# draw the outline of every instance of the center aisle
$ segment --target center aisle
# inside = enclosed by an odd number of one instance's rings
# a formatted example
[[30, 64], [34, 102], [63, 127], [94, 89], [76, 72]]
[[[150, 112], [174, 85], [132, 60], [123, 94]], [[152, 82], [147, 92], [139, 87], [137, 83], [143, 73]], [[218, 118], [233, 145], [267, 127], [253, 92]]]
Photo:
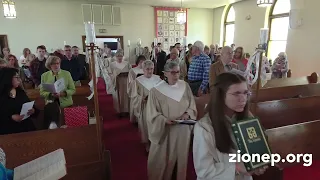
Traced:
[[[98, 86], [98, 90], [100, 111], [100, 115], [103, 116], [104, 122], [104, 127], [103, 131], [104, 143], [107, 150], [110, 150], [111, 154], [111, 168], [112, 180], [123, 180], [127, 179], [134, 180], [148, 180], [147, 175], [147, 155], [144, 147], [140, 142], [140, 138], [138, 128], [129, 122], [129, 118], [125, 118], [119, 119], [113, 107], [112, 96], [106, 94], [104, 81], [99, 77]], [[188, 180], [196, 180], [193, 165], [192, 163], [189, 163], [188, 172]], [[189, 162], [192, 161], [192, 157], [190, 155]]]

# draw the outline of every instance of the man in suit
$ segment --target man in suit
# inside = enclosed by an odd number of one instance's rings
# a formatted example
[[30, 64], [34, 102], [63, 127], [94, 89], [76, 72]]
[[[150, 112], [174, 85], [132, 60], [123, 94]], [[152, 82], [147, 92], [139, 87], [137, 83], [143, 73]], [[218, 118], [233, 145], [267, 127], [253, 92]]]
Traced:
[[165, 51], [162, 50], [161, 45], [160, 43], [160, 47], [158, 44], [158, 51], [156, 65], [156, 74], [160, 76], [162, 79], [164, 76], [164, 72], [163, 74], [164, 66], [166, 63], [167, 59], [166, 55], [167, 56]]
[[234, 63], [231, 62], [233, 58], [233, 51], [231, 47], [227, 46], [226, 46], [222, 48], [221, 57], [221, 61], [219, 61], [215, 63], [210, 66], [209, 77], [209, 86], [211, 91], [215, 82], [216, 77], [222, 73], [232, 71], [232, 69], [237, 69], [238, 71], [238, 65]]
[[79, 63], [81, 67], [82, 71], [81, 70], [81, 75], [79, 80], [87, 80], [89, 77], [89, 65], [90, 64], [86, 63], [86, 56], [82, 54], [79, 54], [79, 48], [77, 46], [73, 46], [72, 48], [73, 58], [77, 59], [77, 60]]

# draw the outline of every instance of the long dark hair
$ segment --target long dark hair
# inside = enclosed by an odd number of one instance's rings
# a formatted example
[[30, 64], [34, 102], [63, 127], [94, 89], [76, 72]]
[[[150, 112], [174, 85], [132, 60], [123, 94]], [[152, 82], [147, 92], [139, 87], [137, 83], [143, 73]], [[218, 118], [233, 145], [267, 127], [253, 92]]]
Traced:
[[[0, 96], [1, 98], [7, 95], [9, 95], [11, 90], [12, 90], [13, 84], [12, 86], [12, 81], [13, 77], [17, 75], [18, 73], [18, 69], [5, 67], [0, 69]], [[17, 87], [20, 89], [21, 89], [21, 87]]]
[[[225, 105], [225, 101], [226, 93], [230, 86], [234, 84], [238, 84], [247, 81], [244, 77], [240, 75], [232, 73], [222, 73], [216, 78], [211, 95], [209, 105], [208, 103], [207, 109], [210, 118], [214, 129], [215, 136], [216, 146], [219, 151], [223, 153], [230, 153], [232, 149], [235, 149], [235, 145], [232, 140], [227, 126], [225, 114], [227, 106]], [[248, 111], [248, 102], [245, 107], [243, 112], [235, 113], [236, 120], [242, 120], [248, 117], [249, 112]]]

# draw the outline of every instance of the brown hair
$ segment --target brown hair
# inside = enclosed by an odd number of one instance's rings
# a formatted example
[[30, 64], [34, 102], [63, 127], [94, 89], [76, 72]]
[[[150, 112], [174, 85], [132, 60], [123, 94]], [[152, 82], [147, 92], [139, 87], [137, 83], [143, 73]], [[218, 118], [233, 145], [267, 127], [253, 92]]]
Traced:
[[[230, 86], [234, 84], [238, 84], [247, 81], [244, 77], [238, 74], [230, 73], [223, 73], [218, 76], [217, 77], [211, 94], [210, 101], [207, 107], [207, 111], [211, 120], [215, 135], [216, 146], [219, 151], [223, 153], [230, 153], [232, 149], [235, 149], [235, 145], [232, 140], [227, 126], [225, 114], [227, 106], [225, 104], [225, 100], [226, 94]], [[242, 120], [248, 117], [249, 112], [248, 109], [248, 102], [245, 107], [243, 112], [237, 113], [236, 111], [235, 116], [236, 120]]]
[[14, 62], [15, 60], [14, 64], [14, 68], [19, 68], [19, 64], [17, 59], [16, 56], [10, 54], [9, 56], [8, 54], [8, 62], [10, 58], [14, 58]]
[[[234, 52], [235, 52], [234, 56], [235, 55], [238, 50], [242, 50], [241, 51], [240, 59], [244, 59], [245, 58], [244, 54], [245, 56], [244, 49], [243, 47], [237, 47]], [[234, 58], [235, 58], [236, 57], [234, 57]]]
[[23, 50], [23, 54], [25, 54], [28, 50], [30, 55], [31, 53], [31, 52], [29, 48], [24, 48]]

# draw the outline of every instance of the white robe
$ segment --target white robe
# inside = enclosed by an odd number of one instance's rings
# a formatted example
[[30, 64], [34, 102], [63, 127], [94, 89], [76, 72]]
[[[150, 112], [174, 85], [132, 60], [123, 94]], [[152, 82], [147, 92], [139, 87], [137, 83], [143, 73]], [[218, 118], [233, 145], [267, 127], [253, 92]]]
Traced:
[[[131, 95], [132, 87], [133, 84], [138, 74], [143, 74], [143, 69], [140, 68], [140, 67], [137, 67], [130, 69], [128, 77], [127, 88], [127, 92], [129, 96]], [[136, 120], [134, 116], [133, 109], [134, 105], [131, 99], [130, 100], [130, 122], [136, 122]]]
[[134, 116], [137, 118], [138, 122], [139, 129], [141, 134], [141, 139], [142, 143], [147, 143], [149, 142], [147, 125], [146, 116], [146, 105], [145, 101], [142, 101], [147, 97], [148, 97], [150, 89], [152, 88], [161, 81], [160, 77], [157, 75], [152, 75], [152, 77], [148, 78], [143, 75], [136, 78], [136, 79], [132, 84], [132, 89], [130, 97], [131, 99], [130, 104], [132, 104], [132, 106], [130, 106], [130, 109], [133, 109]]
[[146, 116], [148, 129], [149, 139], [151, 143], [148, 159], [148, 180], [170, 180], [175, 166], [177, 163], [177, 180], [185, 180], [186, 176], [190, 139], [193, 126], [187, 125], [167, 125], [165, 121], [169, 119], [172, 120], [179, 119], [186, 112], [189, 114], [191, 119], [196, 119], [197, 115], [194, 97], [190, 88], [186, 82], [179, 80], [176, 85], [170, 86], [165, 81], [161, 81], [160, 83], [150, 90], [146, 110], [147, 115]]
[[[222, 153], [216, 148], [214, 130], [211, 124], [212, 124], [209, 116], [206, 114], [195, 126], [194, 130], [193, 151], [193, 157], [195, 169], [197, 176], [197, 180], [252, 180], [252, 177], [241, 174], [236, 176], [235, 163], [229, 161], [230, 155], [225, 153]], [[232, 153], [236, 153], [235, 149]], [[244, 168], [243, 163], [241, 168]], [[230, 127], [230, 134], [231, 132], [231, 125]], [[235, 142], [234, 137], [232, 140]]]
[[113, 102], [115, 110], [119, 113], [124, 113], [129, 112], [129, 98], [127, 92], [127, 76], [118, 76], [122, 73], [128, 73], [131, 68], [131, 66], [127, 61], [123, 61], [119, 63], [115, 61], [110, 64], [110, 69], [109, 75], [111, 78], [114, 91], [112, 95], [113, 97]]

